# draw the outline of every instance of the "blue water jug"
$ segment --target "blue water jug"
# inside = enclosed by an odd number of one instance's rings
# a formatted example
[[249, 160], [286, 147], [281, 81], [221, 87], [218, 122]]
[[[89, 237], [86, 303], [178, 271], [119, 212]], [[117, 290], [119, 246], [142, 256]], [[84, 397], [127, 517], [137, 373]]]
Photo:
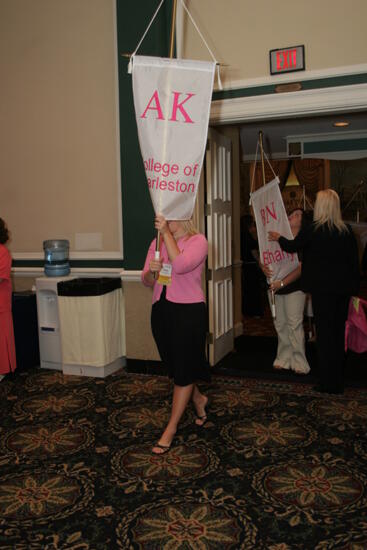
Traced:
[[43, 246], [45, 258], [45, 262], [44, 269], [46, 276], [57, 277], [67, 276], [70, 272], [69, 255], [69, 240], [53, 239], [51, 240], [47, 240], [43, 242]]

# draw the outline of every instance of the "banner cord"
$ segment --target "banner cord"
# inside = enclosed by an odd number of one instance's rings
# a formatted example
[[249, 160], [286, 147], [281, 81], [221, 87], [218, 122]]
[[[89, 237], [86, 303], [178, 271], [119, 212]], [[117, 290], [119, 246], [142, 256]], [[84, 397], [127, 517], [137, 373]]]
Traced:
[[159, 11], [164, 1], [165, 0], [161, 0], [154, 14], [145, 31], [136, 48], [132, 54], [131, 55], [128, 66], [128, 73], [130, 74], [132, 71], [132, 59], [134, 55], [135, 55], [142, 43], [151, 26]]
[[275, 179], [277, 176], [274, 171], [272, 166], [265, 151], [264, 150], [264, 155], [267, 161], [274, 176]]
[[251, 196], [253, 192], [253, 188], [254, 184], [255, 175], [257, 163], [258, 149], [259, 145], [259, 141], [257, 141], [257, 145], [256, 149], [255, 158], [254, 168], [252, 176], [251, 184], [250, 188], [250, 192], [249, 205], [251, 205]]
[[[199, 35], [204, 43], [210, 54], [213, 60], [216, 64], [217, 72], [217, 76], [218, 86], [221, 91], [223, 88], [220, 76], [220, 66], [215, 57], [212, 51], [206, 41], [198, 26], [194, 20], [190, 12], [186, 6], [184, 0], [180, 0], [182, 6], [186, 12]], [[165, 0], [161, 0], [156, 10], [145, 31], [137, 46], [131, 56], [128, 65], [128, 69], [127, 71], [130, 75], [132, 71], [132, 62], [133, 58], [136, 54], [149, 30], [159, 11], [164, 1]]]
[[213, 53], [205, 39], [196, 23], [193, 18], [190, 12], [186, 6], [184, 0], [180, 0], [181, 4], [189, 17], [191, 21], [198, 33], [212, 57], [213, 60], [216, 64], [217, 70], [217, 74], [218, 86], [221, 91], [223, 88], [220, 76], [220, 66], [215, 57]]
[[[259, 141], [258, 140], [257, 144], [255, 156], [255, 164], [252, 176], [250, 191], [250, 194], [249, 205], [251, 205], [251, 195], [253, 192], [253, 187], [254, 183], [255, 175], [257, 164], [257, 159], [258, 153]], [[267, 155], [266, 154], [263, 150], [265, 158], [274, 176], [274, 178], [278, 178], [277, 177]]]

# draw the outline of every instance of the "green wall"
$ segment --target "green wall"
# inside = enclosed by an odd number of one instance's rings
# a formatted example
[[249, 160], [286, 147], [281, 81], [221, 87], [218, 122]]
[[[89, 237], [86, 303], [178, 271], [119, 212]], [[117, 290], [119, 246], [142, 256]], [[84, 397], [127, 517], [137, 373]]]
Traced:
[[[142, 269], [148, 246], [155, 235], [154, 224], [154, 213], [150, 198], [138, 141], [136, 124], [132, 93], [132, 76], [127, 73], [128, 59], [120, 54], [125, 53], [130, 53], [134, 51], [159, 4], [159, 0], [150, 1], [144, 0], [116, 0], [117, 10], [117, 25], [119, 64], [119, 88], [121, 163], [123, 234], [124, 250], [124, 269]], [[141, 55], [168, 57], [169, 53], [169, 46], [172, 2], [166, 0], [162, 6], [155, 20], [137, 53]]]

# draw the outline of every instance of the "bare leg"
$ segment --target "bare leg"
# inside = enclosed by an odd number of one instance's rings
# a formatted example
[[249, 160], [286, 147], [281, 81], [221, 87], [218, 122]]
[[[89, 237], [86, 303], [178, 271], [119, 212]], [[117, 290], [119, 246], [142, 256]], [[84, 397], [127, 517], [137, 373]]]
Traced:
[[[193, 389], [193, 384], [186, 386], [180, 386], [174, 385], [171, 415], [170, 419], [158, 443], [163, 446], [170, 446], [177, 430], [178, 424], [182, 416], [191, 397]], [[153, 453], [158, 454], [162, 454], [164, 450], [156, 446], [152, 450]]]
[[201, 393], [196, 385], [194, 385], [192, 396], [192, 400], [194, 404], [198, 418], [196, 418], [195, 422], [198, 426], [202, 426], [206, 421], [207, 416], [206, 413], [206, 406], [208, 402], [208, 397]]

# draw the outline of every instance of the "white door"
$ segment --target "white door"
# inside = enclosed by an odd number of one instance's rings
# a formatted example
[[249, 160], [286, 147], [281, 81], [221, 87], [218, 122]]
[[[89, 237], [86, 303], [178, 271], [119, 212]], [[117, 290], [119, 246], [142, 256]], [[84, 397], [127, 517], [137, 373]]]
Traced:
[[205, 183], [206, 193], [206, 201], [205, 208], [208, 245], [208, 294], [207, 298], [209, 317], [209, 361], [212, 366], [234, 349], [233, 313], [232, 268], [232, 183], [231, 152], [231, 140], [227, 137], [210, 128], [208, 135], [208, 143], [206, 155], [206, 179]]

